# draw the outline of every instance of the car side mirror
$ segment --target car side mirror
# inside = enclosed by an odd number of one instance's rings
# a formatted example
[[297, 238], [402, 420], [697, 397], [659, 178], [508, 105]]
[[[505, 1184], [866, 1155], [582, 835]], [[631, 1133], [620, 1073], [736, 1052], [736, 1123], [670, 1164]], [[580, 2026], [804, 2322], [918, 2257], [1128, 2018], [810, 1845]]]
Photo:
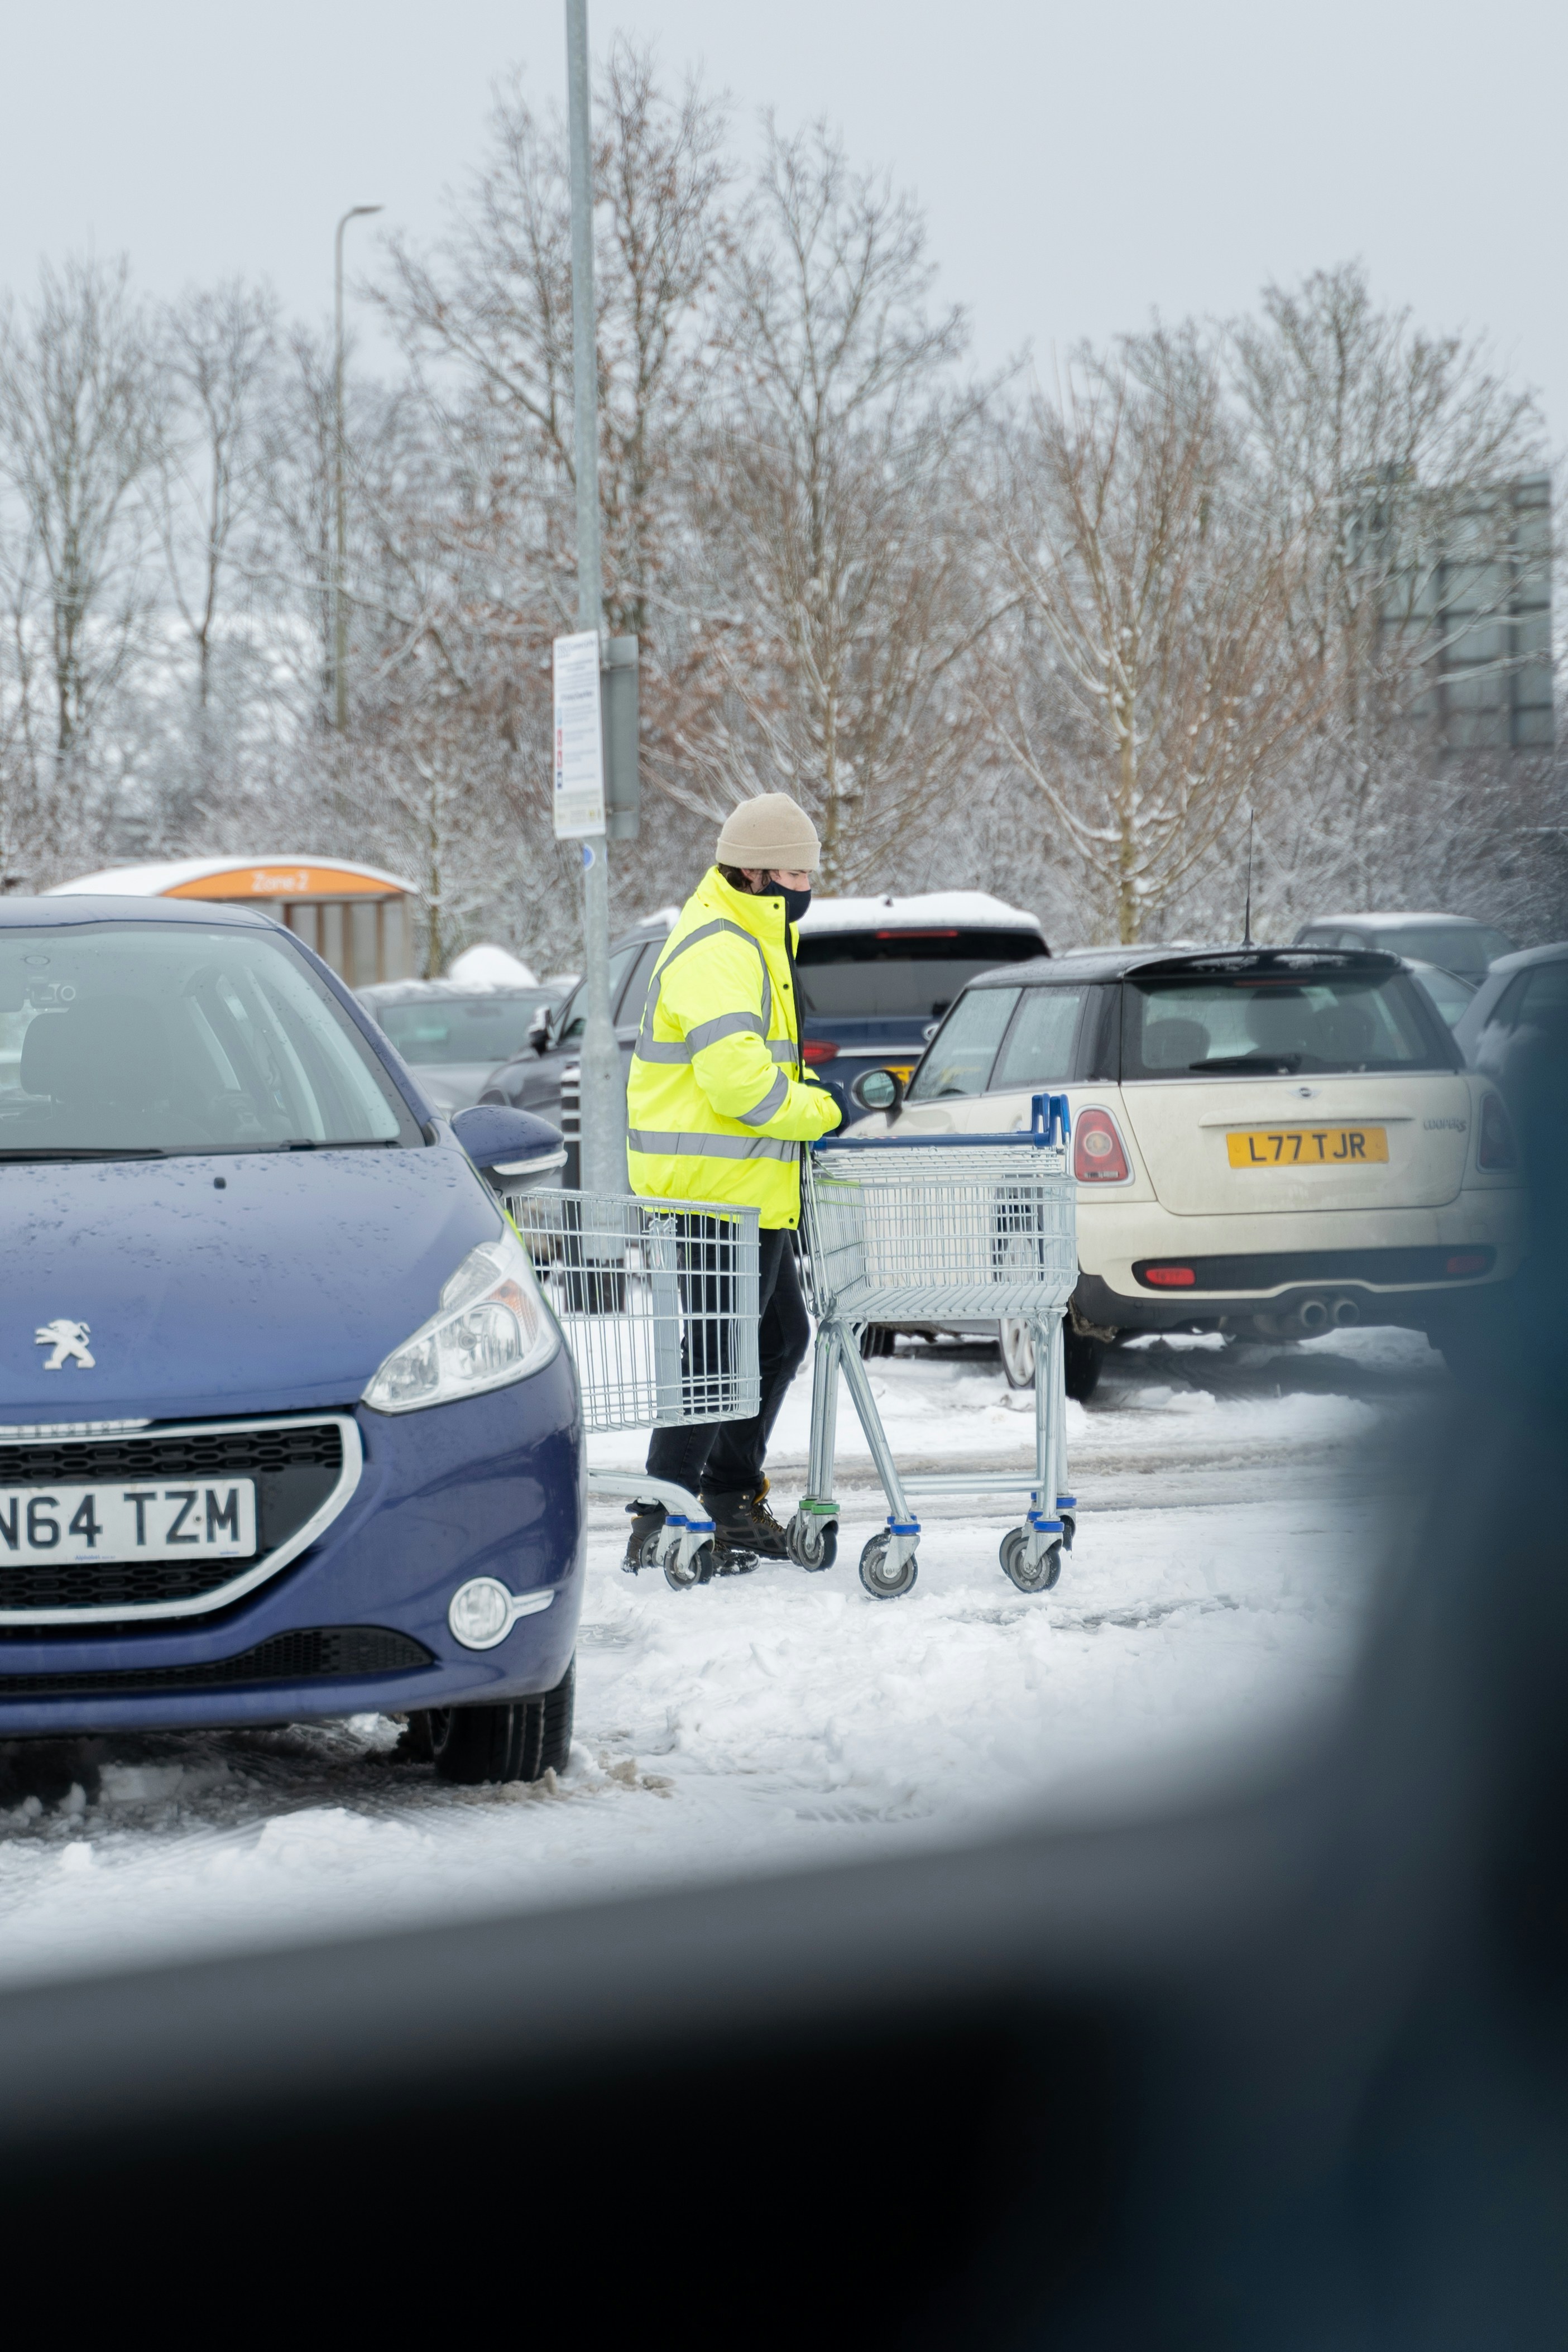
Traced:
[[548, 1051], [549, 1030], [549, 1012], [547, 1006], [538, 1011], [530, 1023], [527, 1034], [527, 1043], [540, 1056]]
[[868, 1111], [890, 1111], [900, 1103], [903, 1093], [903, 1083], [890, 1070], [873, 1069], [856, 1079], [850, 1089], [852, 1099]]
[[559, 1179], [567, 1156], [560, 1131], [536, 1115], [502, 1105], [482, 1103], [456, 1112], [451, 1121], [453, 1132], [476, 1167], [495, 1189], [503, 1192], [527, 1191]]

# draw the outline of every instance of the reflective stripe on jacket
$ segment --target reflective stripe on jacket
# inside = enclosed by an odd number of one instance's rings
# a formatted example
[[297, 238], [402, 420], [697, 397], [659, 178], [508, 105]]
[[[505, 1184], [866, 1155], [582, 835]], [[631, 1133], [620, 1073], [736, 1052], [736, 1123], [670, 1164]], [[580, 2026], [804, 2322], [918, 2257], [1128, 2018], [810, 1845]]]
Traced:
[[764, 1227], [796, 1226], [800, 1213], [800, 1147], [838, 1125], [839, 1108], [829, 1092], [801, 1076], [798, 1021], [782, 900], [737, 893], [711, 867], [679, 915], [653, 976], [628, 1080], [628, 1171], [633, 1192], [661, 1198], [726, 1202], [757, 1206]]

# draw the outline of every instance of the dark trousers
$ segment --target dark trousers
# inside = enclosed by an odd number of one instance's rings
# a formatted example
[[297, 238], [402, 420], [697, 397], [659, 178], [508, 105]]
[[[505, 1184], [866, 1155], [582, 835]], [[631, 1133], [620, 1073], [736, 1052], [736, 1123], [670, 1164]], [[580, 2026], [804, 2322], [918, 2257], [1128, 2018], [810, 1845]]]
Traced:
[[810, 1344], [810, 1323], [801, 1292], [790, 1231], [763, 1228], [759, 1235], [759, 1330], [760, 1411], [747, 1420], [657, 1429], [652, 1434], [646, 1465], [649, 1475], [680, 1485], [694, 1493], [706, 1488], [709, 1493], [754, 1492], [761, 1485], [767, 1445], [785, 1394]]

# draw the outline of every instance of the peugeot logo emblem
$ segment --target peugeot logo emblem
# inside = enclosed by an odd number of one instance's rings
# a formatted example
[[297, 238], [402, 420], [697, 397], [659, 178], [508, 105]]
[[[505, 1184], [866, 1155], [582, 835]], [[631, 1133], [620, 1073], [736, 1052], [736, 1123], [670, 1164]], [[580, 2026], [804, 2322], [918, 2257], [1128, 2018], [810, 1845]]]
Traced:
[[65, 1318], [57, 1318], [36, 1329], [35, 1344], [50, 1349], [52, 1352], [47, 1357], [42, 1369], [48, 1371], [62, 1369], [68, 1360], [83, 1369], [95, 1369], [95, 1359], [89, 1347], [89, 1327], [86, 1322]]

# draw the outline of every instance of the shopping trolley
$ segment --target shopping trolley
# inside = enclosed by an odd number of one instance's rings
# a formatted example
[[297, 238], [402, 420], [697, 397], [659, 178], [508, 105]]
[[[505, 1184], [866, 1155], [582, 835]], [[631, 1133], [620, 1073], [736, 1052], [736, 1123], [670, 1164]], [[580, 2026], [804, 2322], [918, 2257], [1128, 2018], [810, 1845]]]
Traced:
[[[825, 1140], [810, 1152], [805, 1190], [808, 1288], [819, 1326], [815, 1349], [809, 1486], [788, 1530], [791, 1557], [807, 1568], [827, 1568], [836, 1555], [839, 1508], [832, 1493], [839, 1374], [848, 1386], [889, 1506], [886, 1528], [870, 1539], [860, 1557], [860, 1580], [875, 1598], [896, 1598], [915, 1585], [920, 1528], [908, 1498], [915, 1494], [1028, 1490], [1027, 1516], [1001, 1542], [1001, 1567], [1019, 1591], [1037, 1593], [1053, 1586], [1074, 1530], [1075, 1499], [1066, 1492], [1063, 1313], [1077, 1279], [1074, 1182], [1068, 1161], [1069, 1110], [1066, 1096], [1033, 1097], [1031, 1128], [1025, 1135]], [[1035, 1458], [1032, 1476], [992, 1473], [900, 1476], [887, 1443], [858, 1343], [865, 1324], [945, 1317], [1015, 1317], [1029, 1324], [1036, 1347]]]
[[[758, 1341], [759, 1258], [758, 1210], [564, 1190], [510, 1193], [504, 1202], [524, 1243], [577, 1365], [586, 1433], [748, 1418], [761, 1407]], [[658, 1566], [676, 1590], [707, 1580], [715, 1570], [714, 1526], [696, 1497], [671, 1481], [589, 1469], [588, 1490], [595, 1499], [656, 1499], [666, 1507], [666, 1521], [633, 1566]]]

